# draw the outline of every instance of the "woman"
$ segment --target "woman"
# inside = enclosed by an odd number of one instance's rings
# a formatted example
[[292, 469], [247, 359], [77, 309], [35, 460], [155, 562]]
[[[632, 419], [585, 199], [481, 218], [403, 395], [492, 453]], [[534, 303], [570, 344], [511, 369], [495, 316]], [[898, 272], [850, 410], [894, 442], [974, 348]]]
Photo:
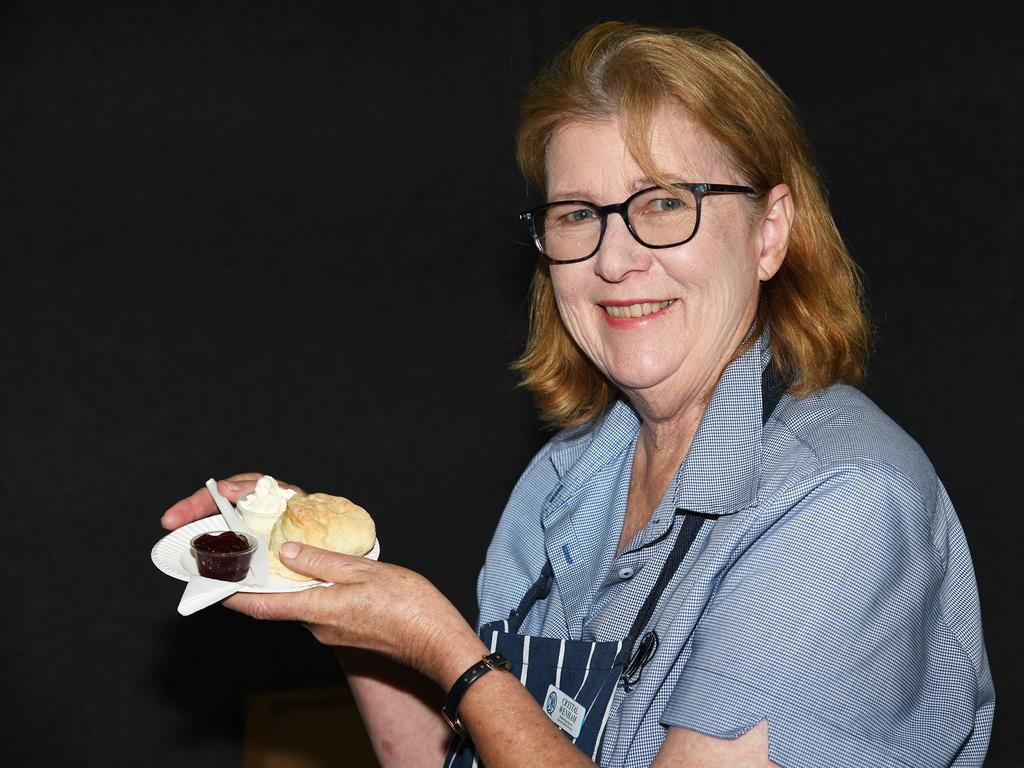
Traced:
[[[480, 574], [480, 635], [426, 580], [408, 570], [288, 543], [280, 552], [292, 569], [335, 582], [335, 587], [287, 595], [237, 595], [224, 604], [256, 617], [302, 620], [322, 642], [346, 648], [343, 662], [383, 764], [441, 765], [449, 724], [458, 735], [443, 765], [621, 765], [981, 765], [995, 701], [983, 644], [973, 571], [963, 534], [948, 498], [921, 450], [852, 385], [860, 376], [869, 341], [856, 272], [833, 224], [803, 136], [781, 91], [742, 51], [716, 35], [696, 30], [666, 31], [608, 22], [588, 30], [536, 80], [524, 104], [518, 144], [521, 166], [549, 202], [522, 215], [543, 255], [533, 285], [530, 344], [519, 366], [547, 421], [564, 428], [533, 460], [512, 493]], [[202, 491], [164, 514], [169, 528], [214, 510]], [[258, 475], [238, 475], [220, 487], [233, 499], [250, 489]], [[437, 711], [438, 692], [448, 692], [443, 719]]]

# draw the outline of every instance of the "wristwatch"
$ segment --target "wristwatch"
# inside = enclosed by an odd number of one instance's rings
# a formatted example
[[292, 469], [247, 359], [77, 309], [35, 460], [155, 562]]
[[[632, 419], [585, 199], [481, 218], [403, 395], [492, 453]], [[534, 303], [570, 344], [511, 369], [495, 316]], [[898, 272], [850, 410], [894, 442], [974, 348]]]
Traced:
[[493, 670], [503, 669], [511, 672], [512, 664], [500, 651], [483, 656], [481, 660], [473, 665], [456, 680], [448, 694], [444, 705], [441, 710], [441, 714], [449, 726], [457, 736], [464, 738], [467, 731], [459, 719], [458, 706], [469, 687], [485, 674]]

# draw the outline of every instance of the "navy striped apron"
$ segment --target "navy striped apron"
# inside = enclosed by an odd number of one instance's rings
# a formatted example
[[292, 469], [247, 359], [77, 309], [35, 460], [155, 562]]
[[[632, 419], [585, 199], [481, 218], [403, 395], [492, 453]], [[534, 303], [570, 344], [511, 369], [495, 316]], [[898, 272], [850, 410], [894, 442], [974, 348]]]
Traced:
[[[709, 516], [679, 508], [675, 520], [682, 520], [673, 548], [648, 596], [638, 612], [628, 635], [620, 641], [586, 641], [517, 634], [533, 605], [547, 597], [553, 580], [553, 569], [547, 560], [540, 575], [508, 619], [485, 624], [478, 634], [491, 652], [500, 651], [511, 661], [513, 673], [541, 706], [546, 706], [550, 684], [587, 709], [577, 738], [564, 733], [590, 759], [600, 764], [601, 747], [616, 689], [621, 686], [626, 693], [639, 681], [643, 668], [653, 657], [659, 642], [657, 634], [651, 630], [640, 636], [653, 615], [659, 599]], [[482, 768], [471, 740], [453, 737], [444, 764], [446, 768]], [[769, 363], [762, 378], [763, 424], [780, 399], [781, 392]]]

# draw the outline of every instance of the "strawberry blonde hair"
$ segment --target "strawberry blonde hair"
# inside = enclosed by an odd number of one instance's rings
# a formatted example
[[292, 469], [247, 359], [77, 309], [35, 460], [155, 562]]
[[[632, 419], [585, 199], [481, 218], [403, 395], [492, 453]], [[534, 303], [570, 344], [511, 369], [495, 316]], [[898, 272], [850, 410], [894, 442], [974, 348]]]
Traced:
[[[795, 213], [787, 255], [775, 276], [761, 285], [754, 333], [748, 336], [748, 346], [769, 325], [774, 366], [789, 392], [798, 396], [840, 381], [856, 385], [862, 378], [870, 347], [870, 331], [859, 272], [837, 231], [806, 137], [788, 99], [774, 81], [739, 47], [715, 33], [695, 28], [663, 29], [609, 21], [587, 29], [532, 81], [521, 107], [516, 143], [519, 166], [529, 181], [544, 193], [546, 150], [556, 130], [569, 121], [622, 120], [626, 145], [648, 177], [662, 184], [663, 175], [651, 158], [649, 144], [651, 118], [662, 104], [674, 101], [684, 106], [725, 153], [742, 182], [763, 191], [785, 182], [790, 187]], [[577, 347], [561, 321], [554, 298], [548, 264], [541, 258], [533, 278], [529, 311], [530, 329], [525, 351], [514, 367], [535, 399], [543, 421], [556, 428], [581, 424], [609, 408], [619, 392]]]

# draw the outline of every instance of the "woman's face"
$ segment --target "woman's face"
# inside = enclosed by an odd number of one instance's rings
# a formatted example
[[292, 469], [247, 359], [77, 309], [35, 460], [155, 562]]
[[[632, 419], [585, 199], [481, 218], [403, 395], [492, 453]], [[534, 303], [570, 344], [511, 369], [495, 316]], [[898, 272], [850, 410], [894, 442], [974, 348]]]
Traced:
[[[659, 411], [681, 407], [711, 389], [748, 329], [755, 315], [760, 280], [772, 277], [786, 251], [765, 247], [780, 234], [767, 224], [775, 199], [787, 193], [781, 186], [771, 191], [768, 213], [755, 213], [742, 195], [711, 195], [703, 199], [699, 231], [689, 242], [669, 249], [649, 249], [634, 240], [619, 215], [611, 213], [599, 252], [588, 261], [551, 265], [550, 272], [559, 312], [570, 334], [593, 363], [634, 401], [647, 402]], [[616, 118], [603, 122], [571, 122], [558, 129], [549, 145], [546, 165], [549, 200], [584, 199], [602, 205], [621, 202], [639, 189], [654, 186], [628, 152]], [[670, 181], [742, 184], [728, 168], [723, 155], [681, 106], [665, 106], [654, 116], [651, 146], [653, 161]], [[657, 310], [636, 318], [644, 304], [651, 305]]]

